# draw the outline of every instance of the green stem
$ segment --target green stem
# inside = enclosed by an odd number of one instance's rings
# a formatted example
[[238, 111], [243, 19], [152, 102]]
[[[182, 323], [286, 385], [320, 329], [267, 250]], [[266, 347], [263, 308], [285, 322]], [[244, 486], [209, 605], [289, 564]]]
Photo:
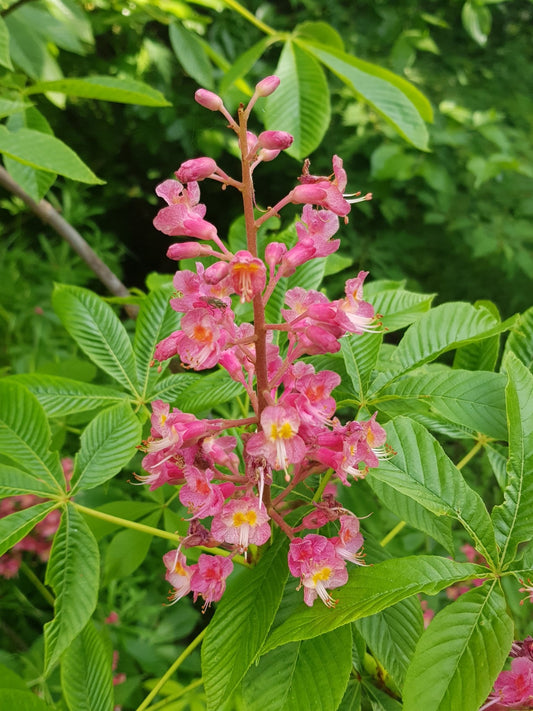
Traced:
[[258, 19], [250, 12], [238, 2], [235, 0], [223, 0], [224, 4], [241, 15], [251, 23], [267, 35], [275, 35], [276, 31], [275, 30]]
[[185, 687], [175, 694], [171, 695], [151, 706], [146, 711], [161, 711], [166, 708], [167, 708], [170, 703], [176, 701], [184, 696], [190, 691], [204, 684], [203, 677], [201, 677]]
[[51, 593], [44, 585], [41, 581], [29, 567], [25, 562], [22, 562], [20, 568], [22, 571], [51, 606], [54, 607], [55, 603], [55, 598]]
[[456, 464], [456, 468], [460, 470], [477, 454], [484, 445], [486, 443], [485, 440], [478, 440], [469, 452], [462, 458], [458, 464]]
[[401, 531], [406, 524], [406, 521], [401, 521], [381, 540], [380, 545], [384, 547]]
[[[143, 532], [149, 535], [160, 537], [178, 543], [182, 541], [183, 537], [175, 533], [171, 533], [160, 529], [137, 522], [125, 519], [109, 514], [86, 507], [71, 500], [71, 504], [80, 512], [90, 516], [104, 520], [117, 525]], [[226, 557], [230, 555], [229, 551], [224, 550], [219, 548], [202, 546], [193, 546], [198, 549], [205, 552]], [[232, 559], [245, 567], [252, 567], [242, 556], [236, 555]]]
[[137, 711], [145, 711], [154, 697], [155, 697], [163, 686], [179, 667], [182, 663], [202, 641], [208, 629], [207, 626], [189, 645], [161, 678], [156, 685], [137, 709]]

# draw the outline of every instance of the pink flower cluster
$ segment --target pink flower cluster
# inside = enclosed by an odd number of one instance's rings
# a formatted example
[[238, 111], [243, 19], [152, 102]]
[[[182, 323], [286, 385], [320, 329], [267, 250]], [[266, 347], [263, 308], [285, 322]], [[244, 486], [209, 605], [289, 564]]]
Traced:
[[[251, 108], [259, 98], [271, 94], [279, 85], [278, 77], [268, 77], [260, 82], [246, 109], [242, 105], [236, 122], [217, 95], [200, 89], [195, 99], [209, 110], [221, 112], [238, 137], [242, 156], [242, 179], [231, 178], [208, 156], [186, 161], [175, 173], [176, 179], [165, 180], [155, 191], [168, 204], [158, 212], [153, 225], [166, 234], [195, 239], [171, 245], [166, 254], [173, 259], [211, 257], [210, 267], [198, 262], [195, 271], [178, 271], [174, 278], [175, 295], [170, 304], [180, 316], [179, 328], [158, 344], [154, 357], [159, 363], [177, 355], [184, 367], [202, 370], [220, 366], [244, 388], [251, 406], [250, 416], [235, 420], [201, 419], [158, 401], [153, 403], [150, 437], [143, 443], [145, 476], [137, 477], [153, 489], [166, 483], [180, 486], [179, 499], [191, 514], [189, 532], [178, 549], [165, 554], [166, 577], [173, 587], [172, 602], [192, 591], [195, 599], [200, 595], [207, 605], [220, 599], [233, 566], [231, 558], [269, 541], [273, 522], [291, 538], [289, 568], [304, 589], [304, 601], [310, 606], [318, 595], [328, 606], [334, 602], [325, 590], [342, 586], [347, 580], [346, 560], [362, 565], [361, 547], [363, 542], [357, 519], [326, 492], [298, 527], [290, 527], [285, 518], [296, 506], [290, 492], [312, 475], [329, 472], [344, 485], [361, 478], [386, 455], [384, 431], [373, 416], [367, 421], [340, 422], [335, 416], [336, 403], [332, 393], [341, 380], [334, 371], [318, 371], [300, 357], [339, 352], [341, 338], [348, 333], [357, 334], [380, 327], [373, 309], [363, 298], [364, 271], [346, 282], [344, 297], [331, 301], [321, 292], [298, 287], [287, 290], [279, 324], [265, 321], [266, 306], [280, 280], [293, 274], [297, 267], [312, 259], [328, 256], [339, 248], [340, 240], [333, 238], [339, 228], [339, 216], [346, 220], [352, 203], [372, 197], [343, 194], [348, 180], [341, 159], [334, 155], [332, 176], [311, 176], [307, 160], [297, 185], [275, 205], [260, 213], [256, 212], [252, 173], [261, 162], [272, 159], [292, 144], [292, 136], [282, 131], [249, 132], [247, 124]], [[206, 220], [206, 207], [200, 203], [199, 181], [211, 179], [236, 189], [242, 194], [247, 234], [247, 248], [233, 253], [222, 243], [215, 226]], [[258, 228], [287, 204], [303, 204], [301, 220], [296, 224], [296, 244], [270, 242], [260, 256], [256, 236]], [[193, 546], [226, 548], [228, 555], [201, 554], [196, 564], [188, 565], [182, 549]], [[331, 539], [314, 532], [300, 538], [295, 534], [338, 520], [339, 534]], [[234, 300], [253, 303], [254, 322], [237, 322]], [[235, 436], [224, 433], [239, 427], [242, 452]], [[199, 521], [211, 518], [209, 525]]]
[[[48, 559], [52, 543], [52, 539], [59, 525], [61, 515], [59, 510], [54, 510], [36, 525], [32, 532], [17, 543], [6, 553], [0, 557], [0, 576], [10, 579], [16, 576], [21, 565], [23, 552], [30, 552], [41, 561], [45, 563]], [[42, 502], [43, 500], [31, 494], [10, 497], [0, 501], [0, 519], [10, 514], [30, 507]]]
[[480, 711], [484, 711], [489, 708], [493, 711], [502, 711], [507, 708], [516, 711], [524, 711], [533, 708], [533, 638], [528, 637], [523, 641], [518, 641], [513, 643], [510, 654], [513, 658], [510, 671], [502, 671], [495, 682], [493, 690]]

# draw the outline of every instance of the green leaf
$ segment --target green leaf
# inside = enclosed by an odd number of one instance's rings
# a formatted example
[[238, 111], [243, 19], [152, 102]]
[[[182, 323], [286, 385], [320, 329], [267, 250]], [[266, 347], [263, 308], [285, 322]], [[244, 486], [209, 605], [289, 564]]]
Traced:
[[226, 371], [219, 370], [201, 378], [190, 386], [181, 394], [177, 400], [178, 406], [181, 410], [195, 414], [201, 413], [214, 407], [219, 404], [228, 402], [245, 392], [242, 385], [232, 380]]
[[[106, 550], [104, 568], [104, 585], [108, 585], [112, 580], [128, 578], [144, 562], [149, 550], [153, 536], [143, 531], [128, 528], [119, 532], [114, 536]], [[157, 510], [139, 522], [156, 528], [160, 519], [161, 511]]]
[[219, 94], [224, 95], [232, 86], [237, 80], [246, 75], [274, 40], [270, 37], [265, 37], [251, 47], [239, 56], [224, 75], [220, 83], [219, 90]]
[[318, 147], [328, 127], [330, 120], [330, 110], [329, 88], [323, 71], [318, 62], [309, 53], [290, 40], [284, 46], [275, 73], [281, 80], [279, 88], [267, 98], [265, 121], [266, 128], [287, 131], [294, 137], [294, 143], [286, 152], [297, 158], [305, 158]]
[[405, 327], [416, 321], [421, 315], [429, 311], [435, 294], [421, 294], [401, 289], [385, 289], [376, 293], [369, 297], [367, 293], [369, 289], [365, 287], [365, 297], [372, 305], [377, 313], [381, 315], [381, 321], [385, 330], [391, 332]]
[[405, 417], [399, 417], [386, 424], [387, 442], [396, 453], [390, 460], [381, 462], [378, 468], [370, 470], [369, 477], [379, 480], [423, 506], [437, 516], [448, 516], [458, 520], [475, 542], [475, 547], [482, 552], [486, 559], [496, 561], [498, 556], [492, 525], [487, 511], [481, 497], [468, 486], [459, 471], [445, 453], [435, 438], [421, 425]]
[[443, 516], [436, 516], [433, 510], [429, 510], [413, 496], [407, 495], [402, 487], [395, 487], [382, 479], [378, 471], [374, 477], [372, 469], [372, 474], [366, 477], [365, 481], [382, 503], [399, 518], [418, 530], [422, 531], [439, 543], [452, 555], [454, 551], [454, 545], [452, 533], [451, 519]]
[[34, 79], [46, 78], [51, 79], [61, 78], [62, 74], [61, 69], [49, 50], [47, 40], [40, 36], [36, 30], [37, 24], [29, 21], [24, 17], [29, 8], [31, 16], [31, 8], [21, 6], [4, 19], [9, 31], [10, 47], [11, 58], [15, 66]]
[[485, 576], [489, 571], [485, 568], [470, 564], [458, 563], [436, 556], [421, 555], [387, 560], [372, 566], [355, 568], [350, 571], [348, 584], [334, 591], [339, 603], [332, 609], [316, 602], [311, 608], [304, 605], [301, 592], [297, 594], [299, 600], [295, 605], [292, 601], [288, 609], [282, 605], [273, 624], [272, 630], [262, 650], [262, 654], [284, 644], [314, 637], [366, 616], [374, 614], [418, 593], [433, 595], [456, 582]]
[[0, 519], [0, 556], [2, 555], [30, 532], [38, 522], [45, 518], [49, 513], [58, 507], [58, 502], [48, 501], [34, 505], [28, 508], [17, 511]]
[[91, 291], [79, 287], [57, 284], [54, 289], [52, 301], [55, 310], [66, 329], [90, 359], [98, 366], [121, 384], [133, 395], [137, 396], [137, 378], [135, 361], [132, 346], [126, 331], [111, 307]]
[[506, 342], [504, 350], [504, 360], [507, 353], [511, 352], [515, 354], [529, 370], [533, 371], [533, 307], [532, 307], [520, 315]]
[[70, 711], [112, 711], [114, 704], [114, 700], [112, 676], [112, 660], [93, 624], [89, 622], [67, 649], [61, 660], [61, 682], [62, 690]]
[[463, 26], [468, 33], [476, 43], [483, 47], [486, 43], [490, 32], [492, 21], [492, 16], [490, 10], [482, 4], [468, 0], [463, 6], [461, 15]]
[[166, 377], [154, 385], [154, 390], [150, 392], [149, 397], [152, 401], [159, 399], [165, 402], [174, 404], [181, 399], [180, 397], [184, 392], [189, 390], [194, 384], [200, 383], [203, 379], [202, 375], [195, 373], [178, 373]]
[[19, 99], [9, 99], [1, 96], [0, 101], [0, 118], [2, 118], [23, 112], [25, 109], [29, 107], [29, 104]]
[[17, 674], [5, 665], [0, 664], [0, 689], [4, 690], [21, 690], [27, 692], [27, 687], [25, 681]]
[[170, 306], [169, 300], [173, 292], [173, 287], [169, 285], [163, 288], [153, 291], [144, 298], [136, 321], [135, 336], [133, 346], [137, 367], [137, 374], [143, 399], [147, 399], [147, 394], [152, 388], [156, 380], [161, 380], [161, 372], [156, 368], [149, 366], [153, 360], [155, 348], [158, 343], [179, 328], [179, 315]]
[[363, 401], [365, 398], [371, 375], [376, 364], [383, 339], [382, 334], [369, 332], [361, 334], [351, 334], [347, 335], [340, 340], [341, 350], [346, 368], [352, 382], [353, 388], [353, 392], [359, 401]]
[[214, 90], [214, 82], [212, 66], [201, 42], [195, 33], [189, 31], [180, 23], [171, 23], [169, 27], [169, 35], [172, 48], [178, 60], [187, 74], [191, 77], [203, 87], [210, 90]]
[[17, 495], [33, 494], [42, 497], [57, 496], [58, 492], [57, 488], [52, 488], [48, 480], [20, 470], [0, 462], [0, 498], [4, 498]]
[[46, 623], [44, 628], [45, 646], [45, 672], [49, 673], [66, 649], [86, 625], [96, 606], [99, 582], [99, 550], [93, 535], [82, 517], [71, 504], [64, 509], [60, 525], [54, 539], [47, 568], [45, 582], [53, 588], [56, 597], [54, 609], [55, 615], [52, 621]]
[[509, 456], [507, 485], [504, 492], [504, 503], [494, 508], [492, 515], [497, 541], [501, 549], [501, 560], [504, 567], [513, 561], [519, 543], [530, 540], [533, 536], [533, 520], [531, 513], [533, 506], [533, 375], [514, 354], [510, 353], [506, 356], [504, 364], [509, 379], [506, 391], [507, 411], [509, 426]]
[[287, 564], [287, 539], [282, 535], [278, 535], [270, 549], [266, 552], [255, 568], [243, 570], [230, 578], [227, 589], [208, 628], [202, 647], [202, 666], [209, 709], [220, 709], [257, 657], [272, 623], [280, 602], [288, 573]]
[[375, 404], [391, 416], [398, 414], [408, 414], [413, 407], [430, 415], [435, 413], [457, 424], [500, 440], [507, 440], [507, 427], [504, 396], [505, 378], [502, 374], [485, 371], [453, 370], [435, 365], [411, 373], [381, 390], [376, 398]]
[[51, 707], [35, 694], [29, 691], [24, 691], [17, 689], [12, 689], [0, 688], [0, 708], [24, 711], [53, 711]]
[[373, 655], [387, 672], [393, 680], [398, 689], [402, 689], [406, 673], [414, 653], [416, 645], [424, 629], [422, 610], [419, 599], [413, 597], [402, 601], [376, 614], [357, 621], [356, 626], [365, 639]]
[[22, 128], [15, 132], [10, 132], [3, 124], [0, 128], [0, 152], [26, 165], [45, 171], [58, 174], [77, 181], [92, 184], [104, 184], [79, 157], [73, 150], [60, 140], [51, 135], [30, 129]]
[[90, 423], [81, 436], [81, 447], [76, 456], [74, 470], [71, 483], [72, 491], [91, 489], [107, 481], [120, 471], [132, 458], [136, 452], [142, 435], [141, 425], [128, 404], [118, 404], [99, 413]]
[[105, 76], [91, 76], [89, 77], [48, 81], [41, 81], [27, 87], [25, 91], [26, 95], [41, 93], [55, 92], [75, 97], [101, 100], [121, 103], [163, 107], [172, 106], [161, 93], [142, 82], [136, 80]]
[[337, 711], [348, 682], [351, 668], [351, 650], [352, 638], [350, 625], [345, 625], [337, 630], [305, 641], [301, 641], [279, 647], [261, 658], [258, 665], [251, 667], [243, 682], [243, 694], [247, 708], [261, 709], [261, 711], [309, 711], [314, 708], [323, 711]]
[[365, 101], [378, 113], [405, 139], [419, 149], [428, 150], [428, 134], [424, 120], [431, 121], [433, 116], [431, 106], [425, 96], [406, 80], [374, 64], [357, 59], [351, 55], [320, 44], [306, 43], [306, 48], [346, 84], [357, 96]]
[[16, 464], [39, 482], [44, 481], [57, 494], [62, 494], [64, 485], [64, 477], [57, 452], [49, 452], [51, 433], [44, 411], [33, 395], [20, 385], [3, 381], [0, 385], [0, 453], [12, 459]]
[[305, 284], [305, 289], [318, 289], [322, 283], [325, 271], [326, 263], [326, 258], [311, 259], [298, 267], [293, 275], [288, 278], [287, 283], [286, 290], [294, 288]]
[[486, 309], [477, 309], [472, 305], [462, 302], [451, 302], [436, 307], [420, 317], [407, 331], [397, 348], [392, 360], [398, 364], [398, 371], [402, 373], [435, 359], [440, 355], [461, 346], [496, 335], [510, 328], [516, 321], [515, 316], [500, 324]]
[[308, 21], [297, 25], [294, 32], [294, 36], [299, 38], [308, 39], [317, 43], [328, 46], [341, 51], [344, 51], [344, 43], [341, 36], [329, 23], [318, 21]]
[[[454, 358], [453, 367], [458, 369], [494, 371], [497, 363], [500, 351], [500, 335], [498, 334], [490, 338], [468, 345], [462, 347], [457, 350]], [[484, 308], [494, 315], [497, 320], [501, 321], [500, 315], [496, 306], [490, 301], [482, 300], [484, 301], [478, 301], [473, 305], [477, 308]]]
[[64, 417], [71, 414], [109, 407], [124, 401], [127, 395], [120, 391], [71, 379], [37, 373], [15, 375], [6, 377], [5, 382], [12, 382], [21, 384], [35, 396], [43, 408], [48, 417]]
[[357, 679], [350, 679], [347, 686], [346, 690], [340, 705], [337, 711], [361, 711], [361, 682]]
[[507, 612], [504, 597], [495, 585], [486, 584], [481, 588], [477, 588], [462, 595], [434, 618], [421, 638], [407, 675], [403, 691], [404, 701], [403, 711], [455, 711], [477, 711], [490, 692], [496, 677], [501, 670], [512, 644], [514, 630], [513, 623]]
[[10, 53], [9, 48], [9, 32], [6, 24], [4, 20], [0, 16], [0, 65], [8, 69], [13, 71], [13, 65], [11, 61]]

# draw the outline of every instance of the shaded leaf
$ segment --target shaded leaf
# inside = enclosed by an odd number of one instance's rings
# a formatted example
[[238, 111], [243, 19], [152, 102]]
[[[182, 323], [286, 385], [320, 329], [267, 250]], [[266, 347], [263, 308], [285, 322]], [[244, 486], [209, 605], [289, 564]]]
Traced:
[[365, 399], [372, 372], [376, 364], [383, 339], [382, 333], [373, 333], [368, 332], [361, 334], [348, 334], [340, 340], [341, 350], [346, 368], [351, 380], [355, 396], [361, 401]]
[[171, 23], [169, 27], [169, 35], [172, 48], [178, 60], [187, 74], [197, 81], [200, 86], [210, 90], [214, 90], [214, 83], [212, 67], [208, 57], [201, 42], [196, 34], [188, 30], [180, 23]]
[[10, 496], [32, 494], [46, 498], [50, 496], [54, 496], [58, 494], [57, 489], [51, 487], [47, 479], [39, 477], [10, 466], [0, 462], [0, 498], [5, 498]]
[[13, 513], [0, 519], [0, 555], [2, 555], [28, 534], [38, 522], [42, 520], [52, 511], [57, 508], [59, 504], [53, 501], [46, 501]]
[[511, 352], [515, 354], [529, 370], [533, 370], [533, 307], [532, 307], [520, 315], [509, 336], [506, 342], [504, 350], [504, 360], [507, 353]]
[[212, 408], [221, 403], [226, 403], [245, 392], [242, 385], [232, 380], [226, 371], [219, 370], [201, 378], [196, 382], [189, 386], [176, 400], [177, 405], [181, 410], [197, 414]]

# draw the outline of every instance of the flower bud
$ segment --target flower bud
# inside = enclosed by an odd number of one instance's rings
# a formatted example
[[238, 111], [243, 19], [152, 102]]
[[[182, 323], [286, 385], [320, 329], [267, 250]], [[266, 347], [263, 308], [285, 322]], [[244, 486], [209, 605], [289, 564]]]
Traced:
[[206, 108], [212, 111], [216, 111], [220, 110], [223, 106], [223, 102], [220, 96], [208, 90], [204, 89], [198, 89], [195, 93], [195, 99], [197, 103]]
[[180, 182], [185, 183], [202, 180], [210, 176], [217, 168], [217, 164], [212, 158], [206, 157], [197, 158], [185, 161], [175, 173], [176, 177]]
[[207, 283], [213, 285], [219, 283], [229, 272], [229, 267], [228, 263], [220, 261], [210, 266], [205, 270], [204, 274], [204, 278]]
[[258, 139], [256, 135], [250, 131], [246, 131], [247, 145], [247, 149], [249, 154], [255, 152], [258, 144]]
[[295, 204], [320, 204], [327, 199], [327, 193], [325, 189], [315, 184], [302, 184], [304, 185], [299, 185], [294, 188], [291, 193], [291, 202]]
[[287, 248], [285, 244], [276, 242], [272, 242], [267, 245], [265, 249], [265, 262], [269, 267], [273, 268], [280, 263], [284, 255], [287, 251]]
[[255, 92], [258, 96], [262, 97], [266, 97], [273, 93], [278, 87], [280, 83], [280, 78], [275, 75], [271, 75], [264, 78], [256, 85]]
[[258, 155], [258, 159], [264, 162], [268, 162], [274, 160], [279, 154], [281, 150], [268, 150], [263, 148], [259, 151]]
[[167, 251], [167, 257], [174, 260], [179, 260], [211, 255], [213, 251], [211, 247], [197, 242], [186, 242], [184, 243], [176, 243], [170, 246]]
[[264, 131], [258, 136], [259, 145], [263, 148], [270, 150], [284, 150], [290, 147], [294, 139], [292, 135], [283, 131]]

